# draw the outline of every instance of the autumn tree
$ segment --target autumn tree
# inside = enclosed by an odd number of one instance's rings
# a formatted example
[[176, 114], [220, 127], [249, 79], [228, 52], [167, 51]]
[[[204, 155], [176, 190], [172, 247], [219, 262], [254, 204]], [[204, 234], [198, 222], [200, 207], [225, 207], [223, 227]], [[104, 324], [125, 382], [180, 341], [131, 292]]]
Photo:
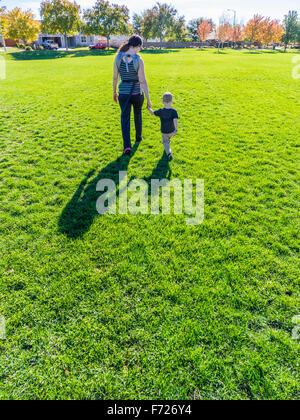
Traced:
[[23, 12], [20, 8], [15, 8], [12, 10], [7, 12], [6, 31], [8, 37], [16, 41], [22, 40], [25, 45], [36, 40], [40, 31], [40, 25], [38, 21], [36, 21], [33, 13], [30, 9]]
[[244, 39], [244, 29], [242, 25], [238, 24], [234, 26], [232, 34], [233, 40], [234, 43], [238, 43], [243, 41]]
[[206, 41], [208, 37], [211, 33], [213, 29], [213, 25], [212, 25], [211, 21], [207, 20], [203, 20], [199, 25], [198, 27], [198, 31], [197, 31], [200, 42], [202, 43]]
[[219, 42], [218, 45], [218, 53], [222, 44], [223, 45], [226, 42], [232, 41], [233, 39], [233, 29], [231, 25], [232, 24], [226, 23], [219, 25], [216, 32], [216, 36]]
[[263, 27], [263, 32], [262, 41], [265, 45], [281, 43], [280, 42], [284, 34], [284, 27], [282, 26], [278, 20], [271, 20], [270, 18], [266, 18], [263, 22], [264, 26]]
[[7, 24], [7, 19], [6, 8], [4, 7], [0, 7], [0, 34], [3, 36], [6, 30]]
[[93, 7], [84, 11], [84, 31], [87, 35], [98, 34], [106, 37], [107, 41], [107, 46], [110, 47], [110, 40], [111, 36], [119, 34], [127, 34], [129, 31], [129, 9], [125, 6], [120, 6], [116, 4], [112, 4], [107, 1], [103, 0], [97, 0]]
[[192, 40], [198, 40], [198, 28], [200, 24], [204, 21], [207, 21], [211, 23], [212, 29], [215, 26], [212, 20], [213, 19], [209, 19], [201, 17], [200, 18], [192, 19], [192, 20], [188, 22], [187, 28], [187, 32], [190, 38], [192, 38]]
[[68, 49], [68, 37], [73, 35], [79, 30], [80, 26], [80, 19], [79, 15], [80, 11], [80, 6], [67, 0], [46, 0], [41, 3], [40, 13], [42, 20], [42, 31], [45, 33], [50, 33], [54, 34], [58, 33], [64, 35], [65, 39], [66, 49]]
[[245, 37], [245, 38], [251, 45], [256, 42], [257, 43], [262, 43], [263, 39], [264, 29], [264, 17], [263, 17], [259, 15], [255, 15], [247, 24], [244, 31]]
[[292, 42], [296, 42], [297, 38], [298, 28], [298, 15], [297, 11], [289, 11], [288, 15], [285, 15], [284, 22], [284, 32], [285, 32], [282, 39], [285, 45], [285, 51], [286, 51], [288, 44]]
[[7, 16], [5, 7], [0, 7], [0, 44], [1, 42], [3, 46], [5, 51], [6, 51], [5, 36], [6, 36], [7, 28]]

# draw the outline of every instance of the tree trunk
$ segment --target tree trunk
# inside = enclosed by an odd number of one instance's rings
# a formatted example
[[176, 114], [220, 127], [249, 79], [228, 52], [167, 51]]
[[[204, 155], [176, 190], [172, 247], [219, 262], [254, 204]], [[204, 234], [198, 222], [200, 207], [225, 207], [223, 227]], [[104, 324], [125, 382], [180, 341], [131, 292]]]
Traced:
[[66, 33], [65, 35], [65, 43], [66, 49], [68, 52], [68, 38]]
[[0, 35], [0, 37], [2, 41], [3, 47], [5, 52], [7, 52], [6, 43], [5, 44], [5, 39], [4, 35]]
[[110, 46], [110, 36], [107, 36], [107, 47], [109, 50]]

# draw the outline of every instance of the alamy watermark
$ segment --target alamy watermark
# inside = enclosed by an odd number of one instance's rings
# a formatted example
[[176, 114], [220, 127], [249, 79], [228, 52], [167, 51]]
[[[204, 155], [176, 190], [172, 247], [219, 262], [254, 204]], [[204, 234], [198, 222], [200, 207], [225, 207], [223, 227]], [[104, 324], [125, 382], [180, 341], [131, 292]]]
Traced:
[[292, 331], [292, 338], [300, 342], [300, 315], [296, 316], [294, 316], [292, 320], [292, 323], [296, 325], [295, 326]]
[[6, 322], [4, 317], [0, 315], [0, 340], [2, 339], [3, 341], [6, 337]]
[[0, 56], [0, 81], [6, 79], [6, 61], [4, 57]]
[[[186, 214], [186, 225], [198, 225], [202, 223], [204, 219], [204, 179], [197, 179], [195, 183], [195, 192], [192, 179], [185, 179], [183, 182], [179, 179], [174, 179], [170, 181], [167, 179], [151, 179], [150, 183], [142, 179], [134, 179], [128, 184], [127, 171], [119, 171], [118, 193], [119, 199], [118, 214], [130, 214], [134, 215], [141, 214], [145, 215], [149, 214], [156, 215], [160, 214], [169, 215], [173, 212], [175, 215]], [[102, 193], [98, 199], [96, 205], [98, 213], [102, 215], [107, 214], [117, 214], [117, 185], [112, 179], [102, 179], [97, 183], [96, 190]], [[173, 200], [170, 197], [173, 190]]]
[[300, 79], [300, 56], [294, 56], [292, 60], [292, 63], [295, 64], [295, 65], [292, 70], [292, 77], [296, 80]]

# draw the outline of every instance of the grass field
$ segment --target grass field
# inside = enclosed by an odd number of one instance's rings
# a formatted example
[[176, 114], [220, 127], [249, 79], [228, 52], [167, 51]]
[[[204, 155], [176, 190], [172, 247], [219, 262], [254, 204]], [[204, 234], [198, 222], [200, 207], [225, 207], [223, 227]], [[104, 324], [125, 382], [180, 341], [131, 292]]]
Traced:
[[[292, 78], [292, 54], [225, 51], [221, 54], [200, 50], [143, 52], [153, 107], [160, 107], [160, 98], [165, 89], [173, 92], [180, 119], [179, 132], [173, 143], [174, 161], [168, 164], [163, 155], [158, 120], [144, 110], [144, 141], [130, 158], [120, 158], [122, 149], [118, 107], [112, 101], [112, 54], [76, 50], [71, 52], [17, 52], [6, 55], [7, 79], [0, 81], [0, 169], [1, 173], [0, 244], [0, 314], [6, 318], [6, 340], [0, 340], [0, 398], [5, 399], [206, 399], [291, 399], [300, 397], [299, 372], [299, 343], [292, 339], [293, 317], [300, 314], [298, 242], [299, 186], [299, 81]], [[127, 169], [129, 178], [199, 178], [205, 180], [205, 221], [195, 228], [186, 225], [184, 216], [116, 215], [96, 216], [96, 182], [103, 177], [117, 179], [118, 171]]]

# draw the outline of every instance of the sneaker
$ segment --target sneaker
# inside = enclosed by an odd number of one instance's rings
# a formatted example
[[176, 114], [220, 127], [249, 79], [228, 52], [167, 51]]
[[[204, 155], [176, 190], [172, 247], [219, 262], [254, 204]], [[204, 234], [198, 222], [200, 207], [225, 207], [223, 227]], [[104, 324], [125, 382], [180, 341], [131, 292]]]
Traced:
[[130, 155], [131, 153], [131, 148], [125, 148], [123, 152], [124, 155]]
[[171, 161], [175, 158], [173, 156], [171, 152], [168, 156], [168, 160]]

